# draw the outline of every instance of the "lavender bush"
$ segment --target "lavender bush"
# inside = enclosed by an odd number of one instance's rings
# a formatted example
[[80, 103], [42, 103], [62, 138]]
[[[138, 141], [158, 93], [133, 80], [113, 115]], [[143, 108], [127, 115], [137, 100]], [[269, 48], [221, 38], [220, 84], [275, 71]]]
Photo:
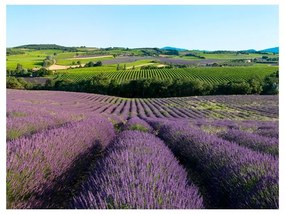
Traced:
[[8, 99], [6, 104], [8, 109], [16, 103], [23, 107], [36, 106], [40, 109], [43, 108], [50, 108], [57, 111], [62, 110], [71, 112], [92, 113], [101, 113], [121, 115], [126, 119], [130, 116], [134, 116], [138, 115], [142, 118], [158, 118], [203, 119], [225, 119], [232, 118], [240, 120], [254, 120], [258, 119], [265, 120], [278, 119], [278, 96], [243, 95], [231, 96], [212, 96], [192, 97], [170, 98], [144, 99], [126, 99], [115, 97], [93, 94], [68, 92], [36, 91], [26, 91], [12, 90], [8, 89], [7, 92]]
[[7, 113], [7, 133], [6, 140], [13, 140], [18, 138], [22, 136], [27, 136], [43, 130], [61, 126], [69, 122], [83, 119], [85, 116], [81, 115], [76, 116], [72, 114], [64, 112], [56, 112], [56, 113], [33, 109], [30, 108], [27, 112], [27, 110], [15, 111], [11, 111]]
[[278, 143], [278, 139], [276, 138], [270, 138], [247, 132], [234, 129], [227, 130], [229, 131], [219, 133], [218, 136], [224, 139], [252, 149], [253, 150], [263, 152], [274, 155], [278, 156], [279, 152]]
[[123, 131], [117, 138], [113, 145], [109, 148], [107, 157], [101, 161], [91, 174], [87, 181], [82, 186], [82, 191], [75, 197], [71, 203], [71, 208], [90, 209], [104, 209], [109, 208], [116, 209], [120, 208], [141, 209], [155, 209], [159, 208], [170, 209], [183, 209], [187, 208], [190, 209], [203, 208], [203, 201], [196, 188], [191, 182], [187, 185], [187, 176], [185, 170], [180, 166], [175, 158], [161, 140], [150, 134], [137, 131]]
[[275, 123], [267, 123], [259, 125], [257, 129], [254, 133], [255, 133], [262, 136], [268, 137], [275, 138], [279, 139], [279, 125], [276, 121]]
[[132, 117], [134, 118], [129, 119], [126, 124], [124, 128], [124, 130], [137, 130], [145, 132], [150, 132], [152, 131], [152, 127], [145, 121], [137, 117]]
[[[83, 121], [67, 124], [62, 127], [41, 132], [35, 134], [30, 137], [25, 137], [12, 141], [7, 144], [7, 208], [25, 208], [40, 207], [45, 199], [43, 193], [50, 189], [54, 188], [54, 183], [59, 176], [63, 174], [72, 167], [74, 162], [83, 154], [95, 146], [98, 152], [108, 145], [110, 141], [114, 136], [114, 130], [111, 123], [97, 115], [96, 117]], [[69, 183], [62, 183], [63, 186]]]
[[183, 159], [188, 163], [188, 167], [191, 167], [199, 172], [201, 179], [203, 179], [209, 194], [211, 194], [219, 207], [228, 208], [278, 208], [278, 160], [270, 155], [259, 153], [230, 142], [220, 139], [213, 135], [209, 135], [202, 131], [194, 128], [190, 128], [178, 122], [164, 124], [152, 122], [153, 127], [160, 127], [159, 135], [167, 144], [177, 156]]

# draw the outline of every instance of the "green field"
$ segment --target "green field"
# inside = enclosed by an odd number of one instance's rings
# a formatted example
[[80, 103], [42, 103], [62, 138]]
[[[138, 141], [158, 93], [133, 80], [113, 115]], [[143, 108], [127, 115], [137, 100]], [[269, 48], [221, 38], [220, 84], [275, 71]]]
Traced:
[[16, 55], [8, 56], [6, 60], [6, 65], [7, 69], [16, 69], [18, 63], [22, 65], [24, 68], [31, 69], [35, 67], [41, 67], [45, 58], [45, 57], [38, 55], [40, 56], [35, 56], [27, 54], [22, 54], [20, 55]]
[[22, 65], [25, 69], [30, 69], [38, 67], [42, 67], [43, 61], [47, 56], [54, 55], [55, 59], [60, 58], [72, 57], [75, 53], [73, 52], [66, 52], [59, 50], [25, 50], [25, 54], [10, 55], [6, 57], [6, 65], [7, 69], [14, 69], [16, 68], [18, 63]]
[[108, 60], [113, 59], [113, 57], [105, 57], [103, 58], [94, 58], [90, 59], [92, 58], [86, 59], [82, 58], [82, 59], [71, 58], [65, 59], [58, 59], [56, 60], [56, 64], [61, 65], [73, 65], [73, 63], [77, 63], [79, 60], [80, 64], [85, 64], [91, 61], [96, 61], [94, 62]]
[[243, 80], [247, 80], [253, 77], [258, 76], [263, 78], [267, 75], [272, 73], [279, 69], [275, 66], [255, 66], [233, 67], [200, 67], [194, 68], [172, 69], [162, 69], [140, 70], [127, 70], [113, 71], [114, 67], [110, 66], [102, 66], [104, 67], [90, 68], [73, 69], [62, 71], [57, 71], [57, 79], [70, 79], [76, 81], [85, 79], [89, 79], [98, 74], [103, 73], [107, 77], [111, 79], [115, 79], [121, 82], [138, 79], [147, 78], [170, 79], [180, 78], [185, 79], [196, 79], [207, 82], [212, 83], [219, 83], [224, 81]]
[[72, 65], [72, 61], [73, 62], [77, 63], [78, 60], [82, 64], [84, 64], [90, 61], [102, 61], [110, 59], [113, 59], [113, 57], [93, 58], [79, 59], [75, 59], [78, 57], [76, 56], [81, 56], [87, 53], [86, 51], [71, 52], [59, 50], [55, 50], [51, 49], [52, 50], [25, 50], [25, 54], [10, 55], [6, 57], [6, 63], [7, 69], [14, 69], [16, 68], [18, 63], [19, 63], [26, 69], [30, 69], [34, 68], [41, 67], [45, 58], [48, 56], [53, 56], [56, 62], [56, 64], [61, 65]]

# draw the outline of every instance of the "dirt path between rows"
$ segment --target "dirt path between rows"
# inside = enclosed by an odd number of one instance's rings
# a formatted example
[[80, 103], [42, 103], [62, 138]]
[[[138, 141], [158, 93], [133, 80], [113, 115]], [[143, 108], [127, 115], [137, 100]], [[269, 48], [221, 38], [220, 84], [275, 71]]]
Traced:
[[77, 65], [72, 65], [68, 66], [64, 65], [57, 65], [55, 60], [54, 59], [54, 64], [48, 67], [47, 69], [50, 70], [65, 70], [69, 68], [79, 68], [80, 66], [83, 67], [85, 66], [85, 64]]

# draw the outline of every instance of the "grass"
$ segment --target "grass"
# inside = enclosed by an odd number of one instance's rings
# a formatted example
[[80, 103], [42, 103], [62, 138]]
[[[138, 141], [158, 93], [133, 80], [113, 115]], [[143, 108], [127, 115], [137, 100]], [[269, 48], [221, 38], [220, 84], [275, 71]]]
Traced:
[[150, 130], [148, 128], [143, 126], [144, 125], [136, 124], [131, 126], [127, 129], [131, 130], [135, 130], [143, 132], [147, 132]]
[[9, 129], [8, 131], [7, 129], [6, 135], [6, 139], [9, 140], [13, 140], [18, 138], [22, 135], [24, 134], [19, 130], [17, 129]]
[[59, 58], [71, 57], [76, 53], [74, 52], [66, 52], [59, 50], [25, 50], [25, 54], [11, 55], [6, 57], [6, 65], [7, 69], [14, 69], [16, 68], [18, 63], [22, 65], [23, 67], [27, 69], [31, 69], [37, 67], [41, 67], [45, 58], [48, 56], [53, 55], [56, 59]]
[[28, 114], [24, 112], [10, 111], [12, 112], [7, 112], [6, 115], [8, 117], [15, 118], [20, 117], [24, 117], [28, 116]]
[[38, 55], [38, 56], [27, 54], [22, 54], [20, 55], [12, 55], [7, 57], [6, 61], [6, 65], [7, 69], [16, 69], [18, 63], [20, 63], [24, 68], [31, 69], [35, 67], [41, 67], [44, 59], [45, 59], [45, 56]]

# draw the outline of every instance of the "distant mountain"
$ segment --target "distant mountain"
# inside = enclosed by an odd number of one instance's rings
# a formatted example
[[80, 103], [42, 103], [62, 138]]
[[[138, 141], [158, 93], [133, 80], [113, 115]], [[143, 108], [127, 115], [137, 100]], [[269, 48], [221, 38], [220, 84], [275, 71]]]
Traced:
[[187, 51], [187, 49], [179, 48], [167, 46], [160, 49], [163, 50], [170, 50], [183, 51]]
[[273, 48], [264, 49], [262, 50], [258, 50], [258, 51], [254, 49], [242, 50], [241, 52], [253, 53], [260, 52], [275, 53], [279, 53], [279, 47], [275, 47]]
[[264, 52], [275, 53], [279, 53], [279, 47], [273, 47], [275, 48], [270, 48], [258, 51], [260, 52]]

